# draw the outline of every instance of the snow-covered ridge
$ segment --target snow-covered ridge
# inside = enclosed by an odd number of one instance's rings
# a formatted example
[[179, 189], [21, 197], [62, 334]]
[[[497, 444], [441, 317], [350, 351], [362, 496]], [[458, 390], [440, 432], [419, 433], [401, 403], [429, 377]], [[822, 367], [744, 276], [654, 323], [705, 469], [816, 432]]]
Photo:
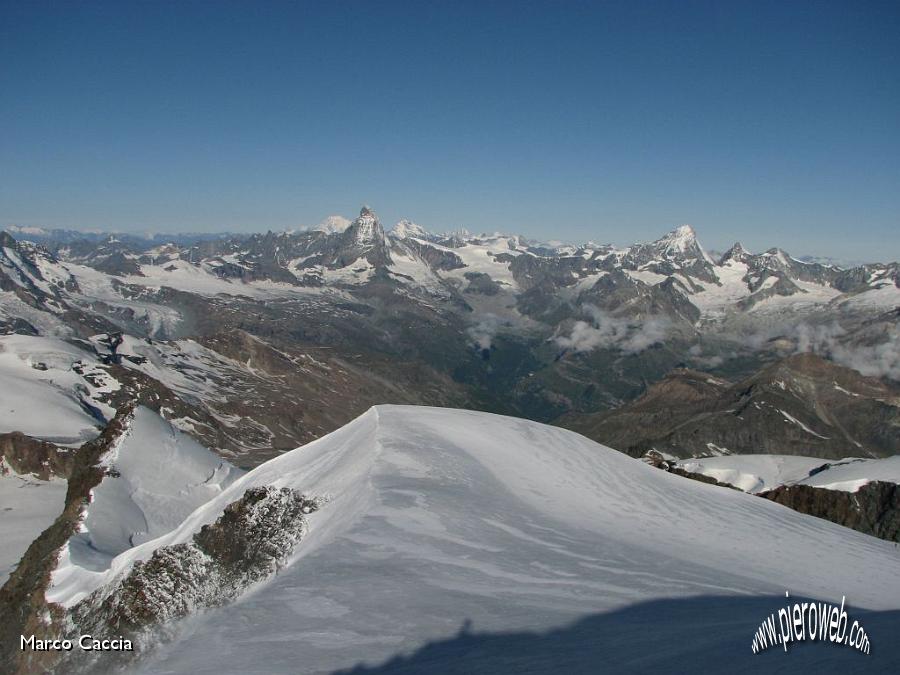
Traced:
[[331, 215], [326, 218], [312, 230], [319, 231], [329, 234], [340, 233], [344, 232], [351, 224], [353, 222], [349, 219], [339, 215]]
[[783, 485], [807, 485], [813, 487], [853, 492], [869, 482], [880, 481], [900, 484], [900, 456], [878, 459], [849, 458], [829, 461], [811, 457], [774, 455], [731, 455], [727, 456], [681, 460], [676, 465], [689, 472], [702, 474], [750, 493], [758, 493], [776, 488]]
[[243, 473], [146, 408], [138, 407], [128, 421], [124, 432], [100, 460], [107, 476], [92, 491], [90, 502], [83, 511], [80, 532], [70, 539], [62, 554], [47, 595], [48, 600], [58, 602], [78, 600], [103, 577], [116, 557], [145, 542], [159, 538], [180, 525], [190, 513], [221, 493]]
[[[900, 606], [900, 597], [872, 591], [878, 584], [860, 587], [842, 556], [856, 557], [864, 549], [873, 578], [894, 573], [896, 564], [885, 543], [800, 515], [752, 497], [703, 485], [661, 472], [565, 430], [516, 419], [465, 411], [380, 405], [334, 433], [277, 458], [240, 477], [199, 506], [170, 532], [118, 554], [104, 571], [81, 575], [76, 585], [68, 573], [72, 558], [64, 559], [47, 599], [69, 605], [128, 569], [135, 560], [149, 558], [159, 547], [187, 541], [205, 524], [211, 523], [250, 487], [286, 487], [308, 494], [333, 496], [330, 505], [317, 514], [297, 557], [329, 560], [341, 553], [343, 541], [363, 536], [383, 547], [417, 545], [425, 548], [409, 550], [413, 558], [442, 543], [466, 540], [473, 550], [494, 550], [496, 533], [524, 527], [514, 513], [531, 514], [561, 531], [581, 532], [587, 550], [595, 546], [640, 550], [649, 559], [678, 560], [677, 566], [690, 566], [699, 559], [718, 571], [701, 584], [722, 584], [725, 578], [739, 577], [742, 590], [774, 591], [779, 584], [809, 594], [824, 593], [831, 584], [853, 589], [856, 602], [871, 607]], [[814, 554], [824, 544], [834, 553], [826, 564]], [[791, 522], [789, 544], [784, 543], [785, 521]], [[772, 579], [771, 569], [780, 569], [779, 579]]]
[[[334, 433], [255, 469], [189, 518], [181, 528], [135, 553], [144, 558], [151, 547], [185, 540], [246, 488], [262, 484], [290, 486], [308, 493], [334, 495], [327, 507], [316, 513], [291, 565], [237, 605], [209, 612], [191, 624], [191, 635], [164, 650], [147, 670], [187, 671], [198, 665], [196, 643], [214, 638], [220, 649], [202, 656], [206, 668], [249, 667], [254, 663], [285, 664], [300, 652], [309, 671], [328, 672], [390, 657], [455, 633], [465, 618], [482, 630], [542, 629], [581, 616], [662, 597], [701, 595], [800, 595], [830, 598], [838, 588], [859, 607], [900, 608], [894, 545], [745, 494], [695, 482], [654, 469], [566, 430], [500, 416], [448, 409], [379, 406]], [[280, 637], [276, 643], [256, 639], [271, 630]], [[865, 579], [859, 575], [859, 560], [865, 560]]]

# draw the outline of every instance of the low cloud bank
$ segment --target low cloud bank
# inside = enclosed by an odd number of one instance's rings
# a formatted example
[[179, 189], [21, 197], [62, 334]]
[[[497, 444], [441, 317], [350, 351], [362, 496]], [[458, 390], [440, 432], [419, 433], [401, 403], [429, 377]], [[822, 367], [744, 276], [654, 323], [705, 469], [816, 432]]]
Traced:
[[885, 329], [885, 340], [872, 344], [850, 343], [844, 339], [846, 333], [837, 323], [824, 325], [812, 326], [804, 324], [798, 325], [795, 332], [798, 352], [813, 352], [829, 358], [835, 362], [858, 371], [864, 375], [883, 377], [900, 380], [900, 329], [894, 325]]
[[629, 354], [638, 353], [657, 343], [663, 341], [666, 337], [670, 323], [666, 318], [652, 317], [642, 321], [631, 321], [612, 316], [592, 305], [585, 305], [584, 310], [591, 318], [587, 321], [576, 321], [569, 336], [556, 336], [555, 341], [564, 349], [579, 352], [590, 351], [594, 349], [616, 349]]
[[888, 325], [864, 333], [849, 333], [836, 322], [823, 324], [802, 323], [773, 325], [766, 330], [732, 337], [735, 341], [754, 351], [765, 348], [768, 343], [777, 338], [791, 340], [794, 353], [814, 353], [868, 376], [883, 377], [900, 380], [900, 326]]

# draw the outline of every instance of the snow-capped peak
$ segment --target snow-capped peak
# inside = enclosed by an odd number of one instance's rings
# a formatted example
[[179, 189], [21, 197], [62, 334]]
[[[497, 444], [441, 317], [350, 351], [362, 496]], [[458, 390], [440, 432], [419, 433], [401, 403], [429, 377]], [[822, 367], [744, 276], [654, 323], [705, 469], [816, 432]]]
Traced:
[[676, 228], [661, 238], [649, 244], [636, 244], [630, 248], [631, 255], [645, 262], [662, 259], [673, 260], [680, 262], [699, 260], [709, 265], [715, 264], [700, 245], [693, 227], [689, 225], [683, 225]]
[[340, 215], [330, 215], [314, 228], [315, 231], [320, 231], [329, 234], [344, 232], [350, 225], [352, 221]]
[[693, 248], [698, 245], [696, 234], [692, 226], [685, 224], [676, 228], [660, 239], [656, 242], [664, 251], [672, 253], [686, 253], [692, 251]]
[[374, 243], [377, 240], [383, 241], [384, 237], [384, 233], [381, 224], [376, 215], [367, 205], [363, 205], [358, 218], [351, 224], [350, 229], [354, 230], [354, 238], [357, 243], [362, 244]]
[[392, 233], [394, 236], [401, 239], [410, 237], [423, 239], [427, 237], [427, 232], [419, 225], [407, 219], [402, 219], [393, 228]]
[[785, 251], [778, 247], [774, 247], [766, 251], [763, 256], [775, 261], [783, 267], [789, 267], [791, 263], [791, 258]]

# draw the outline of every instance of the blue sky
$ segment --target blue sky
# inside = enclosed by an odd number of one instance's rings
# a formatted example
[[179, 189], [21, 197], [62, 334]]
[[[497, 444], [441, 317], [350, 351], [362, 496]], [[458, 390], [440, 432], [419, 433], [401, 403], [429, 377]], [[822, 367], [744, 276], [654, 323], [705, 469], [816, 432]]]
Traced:
[[574, 2], [52, 2], [0, 2], [0, 224], [162, 231], [263, 230], [313, 224], [330, 214], [352, 215], [366, 202], [389, 224], [405, 216], [433, 229], [503, 230], [548, 239], [629, 242], [657, 237], [676, 224], [692, 223], [708, 248], [723, 248], [738, 238], [754, 250], [778, 245], [798, 254], [877, 259], [900, 257], [900, 2]]

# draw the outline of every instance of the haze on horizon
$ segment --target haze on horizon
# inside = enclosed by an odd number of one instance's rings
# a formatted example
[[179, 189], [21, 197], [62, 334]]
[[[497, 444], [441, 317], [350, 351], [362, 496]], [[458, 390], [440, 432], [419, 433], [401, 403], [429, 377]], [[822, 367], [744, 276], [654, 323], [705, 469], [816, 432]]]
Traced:
[[388, 227], [406, 217], [431, 230], [504, 231], [543, 240], [627, 243], [656, 239], [678, 224], [691, 223], [707, 249], [723, 250], [739, 239], [752, 251], [778, 246], [792, 253], [855, 260], [900, 260], [900, 5], [895, 2], [577, 3], [300, 3], [0, 2], [0, 172], [0, 224], [145, 232], [266, 231], [314, 225], [330, 214], [354, 215], [368, 201]]

